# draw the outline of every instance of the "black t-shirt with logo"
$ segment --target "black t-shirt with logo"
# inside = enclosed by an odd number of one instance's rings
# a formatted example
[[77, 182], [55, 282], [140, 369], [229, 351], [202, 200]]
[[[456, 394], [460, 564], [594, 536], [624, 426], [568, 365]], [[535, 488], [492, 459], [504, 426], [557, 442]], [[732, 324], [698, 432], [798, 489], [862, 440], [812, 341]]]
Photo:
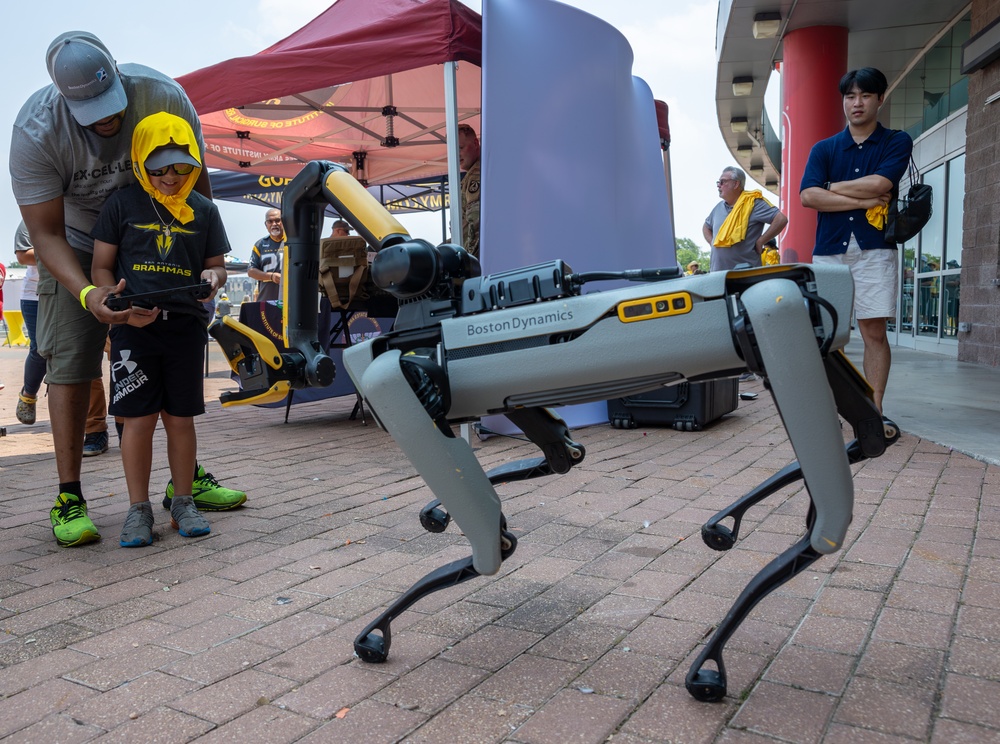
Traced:
[[[186, 202], [194, 210], [194, 220], [182, 225], [163, 205], [154, 201], [140, 184], [136, 183], [112, 194], [105, 203], [91, 234], [94, 239], [118, 246], [115, 277], [126, 281], [125, 294], [143, 293], [199, 283], [205, 259], [229, 253], [230, 245], [217, 206], [210, 200], [195, 191], [190, 194]], [[205, 314], [204, 305], [191, 295], [179, 295], [175, 298], [157, 302], [157, 306], [166, 311], [201, 315]]]

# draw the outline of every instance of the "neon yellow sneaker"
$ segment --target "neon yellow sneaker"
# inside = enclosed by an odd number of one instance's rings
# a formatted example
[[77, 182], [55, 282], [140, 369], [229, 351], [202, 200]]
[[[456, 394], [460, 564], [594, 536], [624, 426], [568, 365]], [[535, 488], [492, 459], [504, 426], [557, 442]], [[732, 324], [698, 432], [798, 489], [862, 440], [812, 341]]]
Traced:
[[[198, 465], [192, 486], [194, 504], [200, 511], [221, 511], [233, 509], [242, 505], [247, 499], [246, 493], [221, 486], [217, 480], [200, 465]], [[172, 478], [167, 484], [165, 497], [162, 503], [164, 509], [170, 510], [174, 492]]]
[[84, 499], [74, 494], [66, 493], [60, 493], [56, 500], [56, 504], [50, 511], [50, 518], [53, 532], [59, 545], [65, 547], [77, 546], [90, 542], [100, 540], [100, 535], [96, 527], [87, 514], [87, 506]]

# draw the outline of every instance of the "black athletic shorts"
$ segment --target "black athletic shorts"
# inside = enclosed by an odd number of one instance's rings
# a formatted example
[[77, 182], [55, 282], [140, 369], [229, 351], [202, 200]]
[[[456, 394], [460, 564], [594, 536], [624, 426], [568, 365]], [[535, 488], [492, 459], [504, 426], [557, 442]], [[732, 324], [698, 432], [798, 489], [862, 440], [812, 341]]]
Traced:
[[207, 333], [203, 317], [169, 312], [169, 318], [158, 317], [153, 323], [141, 328], [117, 324], [111, 328], [111, 398], [108, 411], [113, 415], [128, 418], [142, 417], [163, 411], [175, 417], [189, 417], [204, 414], [204, 364]]

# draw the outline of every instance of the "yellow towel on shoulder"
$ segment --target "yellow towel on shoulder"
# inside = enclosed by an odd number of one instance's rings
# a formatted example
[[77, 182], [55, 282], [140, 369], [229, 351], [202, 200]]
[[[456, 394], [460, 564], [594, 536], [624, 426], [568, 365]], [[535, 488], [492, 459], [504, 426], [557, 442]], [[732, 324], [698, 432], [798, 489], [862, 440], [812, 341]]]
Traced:
[[753, 192], [744, 191], [737, 200], [729, 214], [721, 226], [713, 244], [716, 247], [730, 247], [744, 240], [753, 208], [756, 199], [763, 199], [768, 206], [772, 206], [767, 200], [762, 198], [762, 192], [758, 190]]
[[882, 230], [884, 227], [888, 212], [888, 206], [884, 204], [880, 204], [880, 205], [870, 208], [866, 212], [866, 219], [871, 225], [877, 229]]

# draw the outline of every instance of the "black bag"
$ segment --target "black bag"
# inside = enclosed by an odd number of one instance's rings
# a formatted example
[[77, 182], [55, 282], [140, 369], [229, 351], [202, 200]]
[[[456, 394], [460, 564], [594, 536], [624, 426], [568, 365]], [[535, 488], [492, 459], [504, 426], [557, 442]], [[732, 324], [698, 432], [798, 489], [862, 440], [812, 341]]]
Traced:
[[892, 201], [889, 205], [884, 236], [887, 242], [901, 244], [915, 237], [928, 222], [932, 213], [932, 187], [924, 183], [918, 183], [919, 173], [911, 156], [909, 168], [910, 187], [906, 196]]
[[614, 428], [623, 429], [641, 426], [668, 426], [677, 430], [698, 431], [708, 424], [737, 409], [739, 397], [739, 379], [734, 377], [700, 382], [684, 382], [649, 392], [607, 400], [609, 421]]

